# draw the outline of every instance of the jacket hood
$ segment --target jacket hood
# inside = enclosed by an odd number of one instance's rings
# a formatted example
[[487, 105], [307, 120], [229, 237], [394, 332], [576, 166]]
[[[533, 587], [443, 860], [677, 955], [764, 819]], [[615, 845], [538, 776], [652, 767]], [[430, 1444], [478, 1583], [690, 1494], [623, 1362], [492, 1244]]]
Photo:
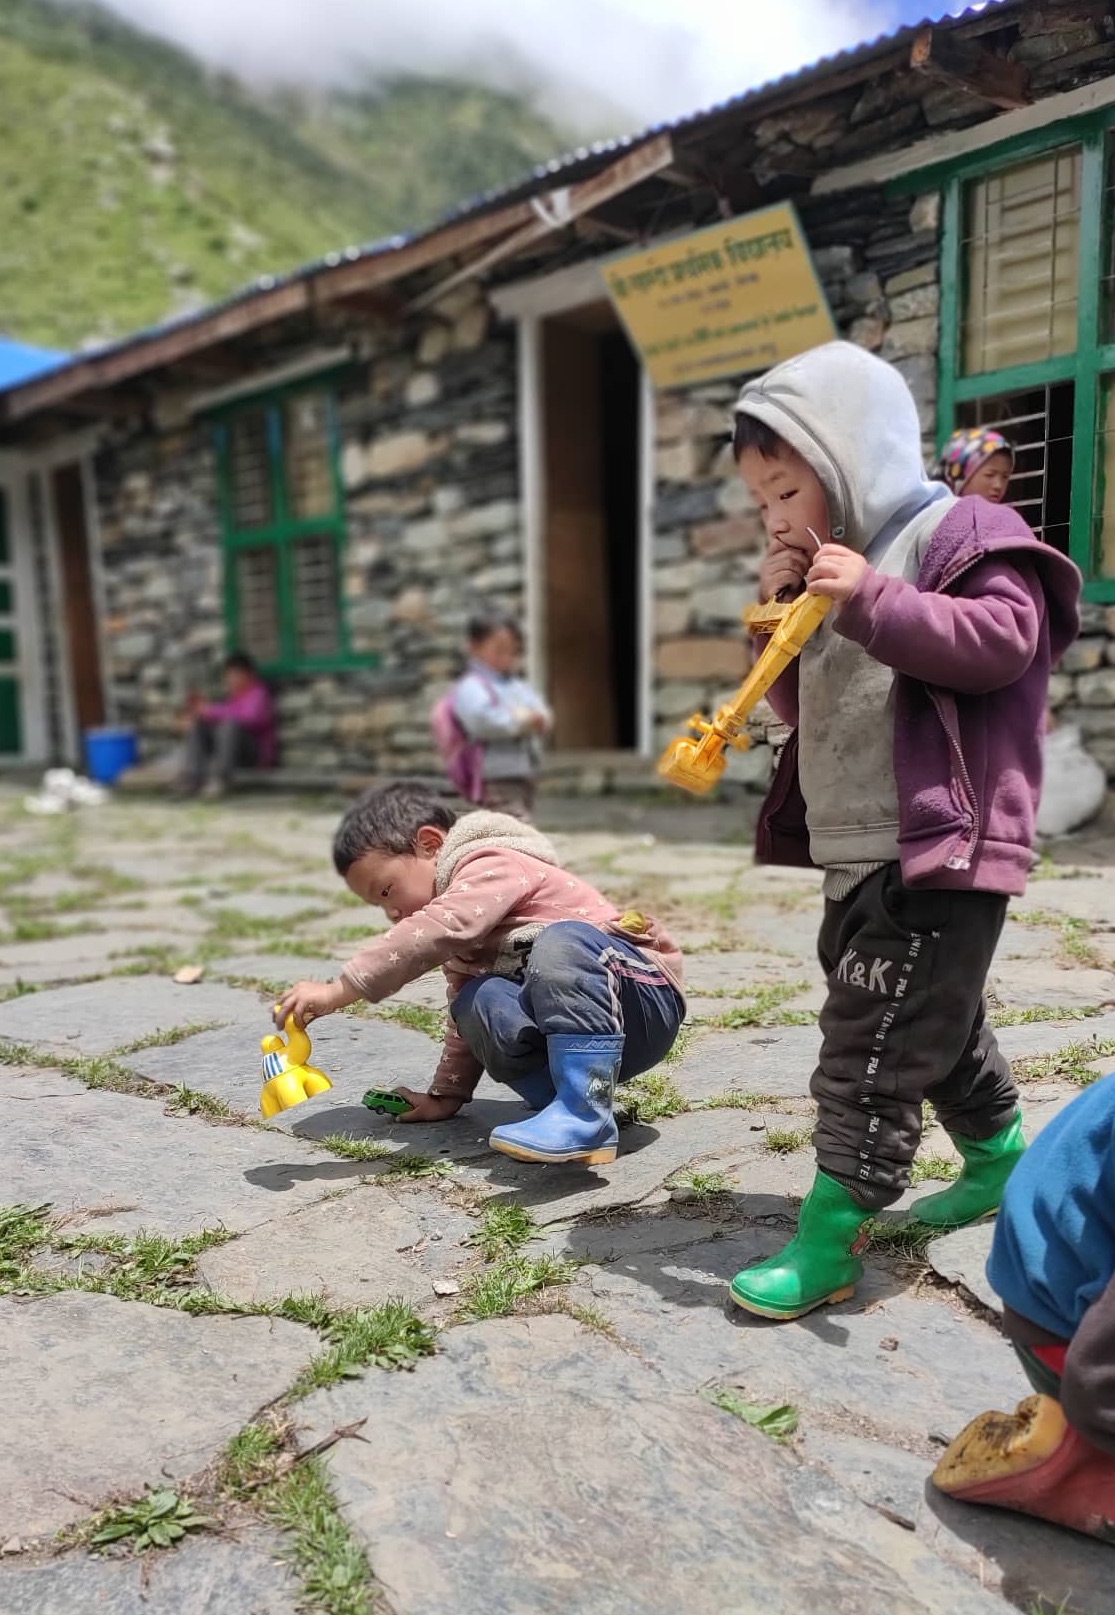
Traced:
[[996, 505], [978, 496], [965, 496], [956, 502], [935, 534], [927, 550], [918, 587], [930, 590], [939, 589], [954, 570], [984, 556], [1014, 551], [1025, 552], [1040, 574], [1048, 612], [1051, 656], [1055, 665], [1080, 632], [1081, 575], [1075, 563], [1036, 537], [1024, 518], [1009, 505]]
[[894, 367], [853, 343], [837, 341], [819, 346], [779, 365], [742, 387], [734, 410], [764, 422], [799, 453], [818, 475], [827, 496], [833, 539], [861, 552], [904, 507], [920, 508], [939, 486], [928, 479], [922, 461], [921, 433], [916, 406], [906, 382]]
[[533, 827], [507, 814], [482, 810], [464, 814], [451, 828], [437, 860], [436, 891], [440, 895], [447, 889], [460, 862], [475, 853], [493, 848], [526, 854], [546, 864], [561, 866], [557, 854], [549, 840]]

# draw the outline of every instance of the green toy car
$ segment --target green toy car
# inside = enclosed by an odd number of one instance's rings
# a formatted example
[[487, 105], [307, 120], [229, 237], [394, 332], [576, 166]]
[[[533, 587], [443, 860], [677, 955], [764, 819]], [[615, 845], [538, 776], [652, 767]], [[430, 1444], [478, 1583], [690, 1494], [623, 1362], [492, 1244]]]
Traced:
[[374, 1113], [395, 1116], [401, 1115], [411, 1108], [409, 1101], [392, 1091], [372, 1088], [365, 1093], [361, 1102]]

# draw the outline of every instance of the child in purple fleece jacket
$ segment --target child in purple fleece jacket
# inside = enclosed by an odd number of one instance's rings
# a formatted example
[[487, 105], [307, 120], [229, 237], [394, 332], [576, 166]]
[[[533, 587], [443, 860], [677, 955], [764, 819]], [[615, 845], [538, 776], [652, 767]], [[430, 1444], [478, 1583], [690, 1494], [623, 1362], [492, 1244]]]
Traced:
[[226, 659], [223, 670], [227, 699], [219, 702], [206, 702], [200, 697], [192, 697], [189, 706], [190, 717], [182, 773], [176, 789], [178, 795], [191, 796], [201, 792], [216, 799], [227, 791], [235, 768], [267, 768], [275, 766], [278, 754], [276, 721], [273, 697], [251, 658], [243, 653], [233, 653]]
[[929, 1098], [965, 1161], [949, 1189], [917, 1202], [917, 1219], [944, 1230], [993, 1212], [1024, 1145], [1017, 1091], [986, 1016], [983, 991], [1010, 897], [1025, 890], [1041, 784], [1042, 734], [1050, 670], [1078, 632], [1079, 573], [1069, 561], [1038, 541], [1017, 513], [979, 497], [958, 498], [923, 475], [917, 407], [897, 370], [854, 345], [836, 342], [808, 352], [744, 386], [736, 406], [735, 453], [741, 476], [759, 505], [769, 538], [759, 584], [764, 599], [807, 590], [831, 598], [835, 607], [773, 688], [770, 702], [793, 730], [765, 807], [756, 844], [760, 860], [820, 865], [826, 902], [818, 944], [829, 992], [820, 1019], [823, 1046], [810, 1088], [818, 1105], [816, 1178], [790, 1246], [732, 1281], [732, 1298], [750, 1312], [785, 1320], [851, 1294], [862, 1270], [856, 1246], [865, 1220], [901, 1196], [921, 1136], [923, 1099]]

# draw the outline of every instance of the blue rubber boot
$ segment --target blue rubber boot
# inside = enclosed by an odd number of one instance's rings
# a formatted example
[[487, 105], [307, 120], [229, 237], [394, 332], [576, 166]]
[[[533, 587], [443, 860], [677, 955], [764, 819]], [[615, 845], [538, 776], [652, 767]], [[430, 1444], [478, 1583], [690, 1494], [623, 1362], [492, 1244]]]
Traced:
[[533, 1111], [543, 1111], [555, 1098], [555, 1088], [547, 1066], [542, 1066], [537, 1070], [518, 1078], [506, 1080], [503, 1085], [508, 1087], [520, 1098], [527, 1108]]
[[580, 1162], [586, 1165], [609, 1165], [617, 1155], [618, 1128], [611, 1109], [625, 1038], [612, 1035], [559, 1035], [546, 1038], [550, 1072], [556, 1092], [554, 1100], [535, 1117], [495, 1128], [489, 1138], [490, 1147], [519, 1160], [546, 1163]]

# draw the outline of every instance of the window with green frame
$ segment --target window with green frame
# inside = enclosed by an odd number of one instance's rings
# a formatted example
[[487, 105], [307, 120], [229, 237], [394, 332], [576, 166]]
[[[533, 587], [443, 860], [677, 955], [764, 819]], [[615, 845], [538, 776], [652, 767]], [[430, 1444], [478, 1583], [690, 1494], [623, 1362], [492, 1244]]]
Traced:
[[320, 671], [352, 662], [343, 608], [342, 573], [345, 533], [343, 493], [339, 472], [335, 410], [332, 394], [320, 386], [263, 396], [225, 411], [216, 424], [223, 539], [226, 616], [230, 646], [251, 654], [265, 672]]
[[957, 426], [992, 425], [1001, 429], [1016, 448], [1016, 470], [1008, 497], [1046, 541], [1074, 557], [1084, 574], [1088, 599], [1115, 602], [1115, 255], [1111, 229], [1115, 188], [1115, 108], [1040, 130], [906, 183], [906, 188], [923, 190], [940, 181], [944, 191], [939, 414], [941, 443]]

